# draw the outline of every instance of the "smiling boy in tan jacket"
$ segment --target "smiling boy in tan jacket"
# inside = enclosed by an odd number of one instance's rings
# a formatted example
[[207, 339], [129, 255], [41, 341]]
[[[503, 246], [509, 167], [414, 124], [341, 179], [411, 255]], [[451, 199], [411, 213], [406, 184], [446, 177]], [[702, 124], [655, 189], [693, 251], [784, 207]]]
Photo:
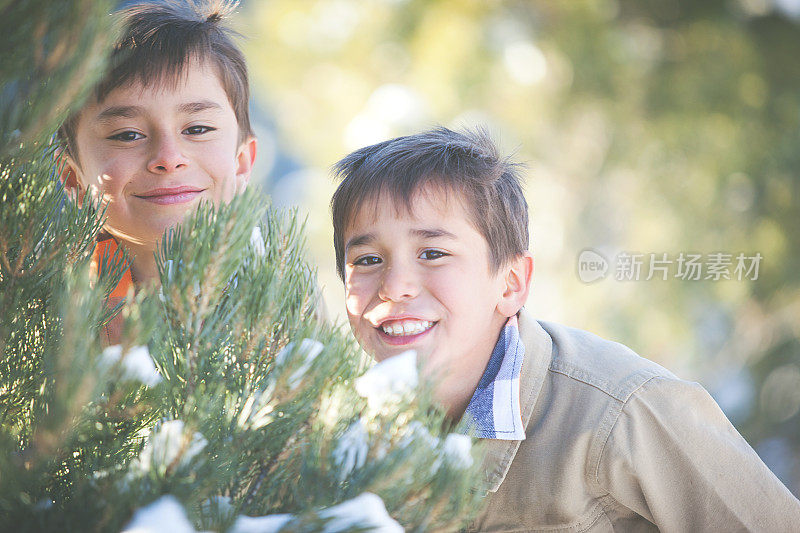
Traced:
[[465, 416], [488, 452], [485, 467], [489, 488], [487, 509], [470, 529], [485, 531], [726, 531], [800, 532], [800, 503], [767, 468], [700, 385], [685, 381], [621, 345], [563, 325], [536, 321], [523, 307], [528, 295], [534, 260], [528, 250], [528, 213], [515, 165], [499, 157], [491, 141], [483, 134], [453, 132], [442, 128], [365, 147], [345, 157], [336, 167], [342, 181], [333, 198], [334, 245], [339, 273], [344, 281], [347, 313], [353, 332], [363, 348], [379, 361], [411, 349], [417, 352], [424, 373], [434, 381], [434, 394], [454, 422]]

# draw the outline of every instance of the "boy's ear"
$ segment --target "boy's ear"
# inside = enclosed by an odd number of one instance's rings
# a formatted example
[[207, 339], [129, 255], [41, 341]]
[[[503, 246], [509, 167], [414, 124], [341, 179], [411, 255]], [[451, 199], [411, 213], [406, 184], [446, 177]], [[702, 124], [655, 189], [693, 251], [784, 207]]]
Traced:
[[504, 269], [505, 289], [497, 305], [497, 309], [503, 316], [510, 317], [516, 314], [523, 307], [527, 300], [529, 293], [533, 270], [533, 256], [529, 251], [525, 251], [512, 259]]
[[254, 137], [248, 137], [239, 148], [236, 158], [237, 165], [236, 174], [236, 190], [240, 192], [244, 190], [249, 181], [257, 152], [257, 139]]
[[77, 203], [80, 208], [83, 198], [83, 194], [81, 194], [83, 190], [78, 174], [78, 167], [74, 160], [66, 153], [64, 148], [60, 148], [55, 151], [55, 156], [58, 166], [58, 179], [62, 184], [69, 198]]

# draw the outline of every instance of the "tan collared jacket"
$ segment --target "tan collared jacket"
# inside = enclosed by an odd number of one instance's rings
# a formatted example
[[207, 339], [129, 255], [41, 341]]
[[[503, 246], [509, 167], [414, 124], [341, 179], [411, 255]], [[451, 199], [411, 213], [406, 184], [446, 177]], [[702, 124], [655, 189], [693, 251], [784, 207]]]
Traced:
[[485, 463], [491, 487], [487, 508], [469, 530], [492, 531], [605, 532], [609, 531], [722, 532], [747, 531], [800, 532], [800, 503], [764, 464], [728, 420], [701, 385], [681, 380], [660, 366], [636, 355], [629, 349], [586, 332], [551, 323], [539, 323], [523, 310], [520, 314], [520, 336], [526, 350], [521, 379], [521, 411], [527, 437], [524, 441], [485, 440], [488, 453]]

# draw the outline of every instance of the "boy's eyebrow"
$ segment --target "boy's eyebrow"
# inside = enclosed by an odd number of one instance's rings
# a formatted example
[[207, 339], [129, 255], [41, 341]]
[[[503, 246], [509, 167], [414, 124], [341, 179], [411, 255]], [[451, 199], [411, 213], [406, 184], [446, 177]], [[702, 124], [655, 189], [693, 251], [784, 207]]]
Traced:
[[109, 121], [115, 118], [132, 118], [143, 113], [144, 109], [140, 106], [112, 106], [105, 109], [97, 115], [96, 120], [101, 121]]
[[[106, 122], [116, 118], [132, 118], [144, 114], [145, 110], [142, 106], [125, 105], [123, 106], [112, 106], [105, 109], [97, 115], [96, 119], [102, 122]], [[178, 111], [187, 114], [193, 114], [208, 110], [223, 110], [221, 105], [211, 100], [202, 100], [195, 102], [183, 103], [178, 106]]]
[[347, 241], [344, 248], [346, 250], [352, 247], [357, 246], [363, 245], [367, 244], [375, 239], [375, 233], [366, 233], [364, 234], [356, 235]]
[[423, 238], [436, 238], [443, 237], [451, 239], [457, 239], [456, 235], [452, 233], [440, 228], [435, 228], [429, 229], [412, 229], [411, 232], [414, 235]]
[[203, 100], [195, 102], [185, 103], [178, 106], [178, 110], [183, 113], [190, 114], [198, 113], [207, 110], [221, 110], [223, 109], [221, 105], [211, 100]]
[[[416, 229], [410, 229], [410, 233], [415, 236], [426, 239], [438, 238], [442, 238], [442, 237], [456, 240], [457, 236], [450, 232], [440, 228], [424, 228]], [[344, 248], [346, 250], [352, 247], [368, 244], [376, 239], [375, 233], [365, 233], [363, 234], [357, 235], [348, 240]]]

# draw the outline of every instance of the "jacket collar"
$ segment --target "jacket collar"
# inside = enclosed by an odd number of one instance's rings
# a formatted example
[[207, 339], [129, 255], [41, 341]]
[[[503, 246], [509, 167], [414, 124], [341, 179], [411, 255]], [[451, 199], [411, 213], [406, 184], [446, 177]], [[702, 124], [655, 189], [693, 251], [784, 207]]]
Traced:
[[[523, 308], [519, 314], [520, 337], [525, 349], [525, 355], [521, 370], [520, 385], [520, 396], [522, 421], [526, 428], [530, 427], [531, 417], [542, 387], [551, 360], [553, 347], [551, 338], [534, 318]], [[489, 492], [496, 492], [507, 474], [513, 459], [522, 441], [518, 440], [487, 440], [483, 442], [485, 454], [484, 463]]]
[[465, 416], [468, 420], [468, 425], [471, 434], [483, 439], [517, 440], [525, 440], [525, 430], [520, 411], [520, 381], [521, 369], [525, 356], [525, 350], [519, 336], [518, 319], [516, 315], [508, 319], [501, 332], [483, 375], [466, 409]]

